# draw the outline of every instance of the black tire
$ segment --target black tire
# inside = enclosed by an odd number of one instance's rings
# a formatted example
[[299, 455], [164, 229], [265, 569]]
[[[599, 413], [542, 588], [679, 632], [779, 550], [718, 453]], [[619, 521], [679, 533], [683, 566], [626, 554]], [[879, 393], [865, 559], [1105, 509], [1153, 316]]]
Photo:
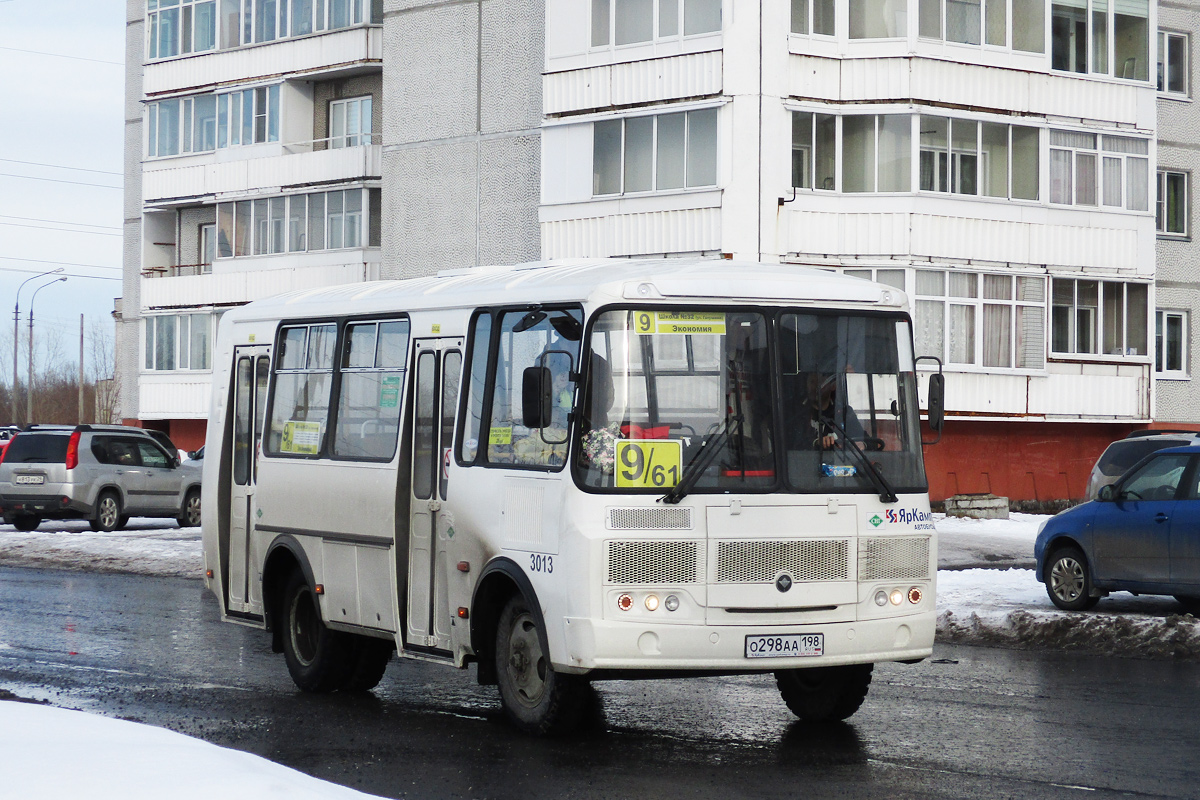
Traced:
[[355, 636], [351, 658], [352, 664], [348, 680], [343, 688], [347, 691], [364, 692], [374, 689], [380, 682], [395, 650], [393, 643], [387, 640], [364, 636]]
[[782, 670], [775, 672], [776, 682], [782, 696], [789, 709], [799, 718], [807, 722], [831, 722], [845, 720], [859, 709], [866, 698], [872, 678], [873, 664], [852, 665]]
[[201, 497], [199, 488], [193, 488], [187, 492], [181, 507], [180, 514], [176, 520], [180, 528], [191, 527], [198, 527], [201, 523]]
[[350, 677], [353, 665], [350, 656], [351, 642], [348, 635], [328, 628], [322, 621], [316, 595], [301, 572], [297, 569], [290, 577], [283, 594], [279, 624], [283, 626], [282, 634], [283, 648], [288, 670], [297, 687], [306, 692], [319, 693], [334, 691], [345, 686]]
[[507, 717], [521, 731], [536, 735], [568, 732], [579, 724], [586, 695], [586, 681], [579, 677], [557, 673], [551, 665], [540, 620], [524, 597], [518, 594], [510, 598], [500, 616], [497, 627], [494, 655], [501, 703]]
[[93, 530], [105, 532], [111, 532], [121, 527], [122, 512], [120, 497], [114, 492], [109, 490], [101, 493], [98, 497], [92, 518], [89, 522]]
[[120, 530], [124, 530], [127, 526], [130, 519], [131, 518], [127, 515], [122, 514], [118, 522], [117, 529]]
[[1175, 598], [1184, 608], [1185, 612], [1196, 616], [1200, 616], [1200, 596], [1186, 596], [1176, 595]]
[[1066, 546], [1054, 551], [1046, 562], [1044, 580], [1049, 599], [1060, 609], [1072, 611], [1082, 611], [1092, 608], [1098, 602], [1098, 598], [1091, 596], [1092, 586], [1090, 574], [1086, 557], [1076, 546]]
[[12, 523], [17, 530], [23, 532], [30, 532], [38, 528], [42, 521], [41, 517], [34, 515], [25, 514], [14, 517]]

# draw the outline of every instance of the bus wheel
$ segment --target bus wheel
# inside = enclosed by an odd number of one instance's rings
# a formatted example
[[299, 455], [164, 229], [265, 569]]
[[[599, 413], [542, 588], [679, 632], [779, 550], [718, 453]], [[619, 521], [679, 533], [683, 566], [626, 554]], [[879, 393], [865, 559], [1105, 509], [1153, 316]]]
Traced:
[[499, 619], [495, 647], [496, 670], [502, 705], [507, 716], [519, 730], [536, 735], [567, 732], [578, 723], [585, 693], [586, 683], [580, 677], [556, 673], [542, 644], [545, 638], [538, 621], [524, 597], [518, 594], [508, 601]]
[[343, 687], [349, 679], [352, 665], [349, 658], [349, 642], [346, 635], [329, 629], [322, 621], [315, 594], [302, 573], [298, 570], [291, 575], [284, 593], [282, 607], [283, 647], [288, 670], [297, 687], [306, 692], [329, 692]]
[[782, 670], [775, 672], [778, 687], [787, 706], [800, 719], [810, 722], [841, 721], [853, 715], [865, 700], [871, 680], [873, 664]]
[[348, 691], [363, 692], [373, 690], [382, 679], [395, 648], [390, 641], [364, 636], [357, 636], [353, 647], [352, 664], [350, 674], [344, 688]]

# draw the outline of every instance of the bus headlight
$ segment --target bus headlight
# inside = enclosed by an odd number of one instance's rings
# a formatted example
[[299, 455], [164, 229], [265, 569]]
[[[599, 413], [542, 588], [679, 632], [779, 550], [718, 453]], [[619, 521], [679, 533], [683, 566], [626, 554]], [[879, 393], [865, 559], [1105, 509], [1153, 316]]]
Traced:
[[875, 604], [880, 607], [886, 606], [888, 602], [888, 596], [887, 592], [881, 589], [882, 590], [877, 591], [874, 597]]
[[659, 606], [659, 598], [655, 595], [651, 594], [646, 596], [644, 603], [647, 610], [652, 612], [657, 610]]
[[679, 609], [680, 603], [679, 598], [675, 595], [670, 595], [665, 598], [664, 605], [667, 611], [673, 612]]
[[898, 589], [894, 589], [890, 594], [889, 598], [892, 605], [898, 606], [904, 601], [904, 594], [902, 590]]

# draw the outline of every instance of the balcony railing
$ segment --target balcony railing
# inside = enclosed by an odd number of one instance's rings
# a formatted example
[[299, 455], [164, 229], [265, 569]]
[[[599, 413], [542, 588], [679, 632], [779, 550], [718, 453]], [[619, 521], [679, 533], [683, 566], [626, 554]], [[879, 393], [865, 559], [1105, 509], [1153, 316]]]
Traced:
[[210, 274], [212, 270], [212, 263], [194, 264], [150, 267], [142, 270], [142, 276], [148, 278], [188, 276]]

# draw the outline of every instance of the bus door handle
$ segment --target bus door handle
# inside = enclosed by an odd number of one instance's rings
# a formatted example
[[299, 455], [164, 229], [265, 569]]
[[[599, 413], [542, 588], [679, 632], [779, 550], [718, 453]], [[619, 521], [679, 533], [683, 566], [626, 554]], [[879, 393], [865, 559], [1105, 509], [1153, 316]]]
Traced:
[[428, 510], [431, 512], [436, 512], [440, 511], [441, 506], [441, 502], [435, 499], [428, 502]]

